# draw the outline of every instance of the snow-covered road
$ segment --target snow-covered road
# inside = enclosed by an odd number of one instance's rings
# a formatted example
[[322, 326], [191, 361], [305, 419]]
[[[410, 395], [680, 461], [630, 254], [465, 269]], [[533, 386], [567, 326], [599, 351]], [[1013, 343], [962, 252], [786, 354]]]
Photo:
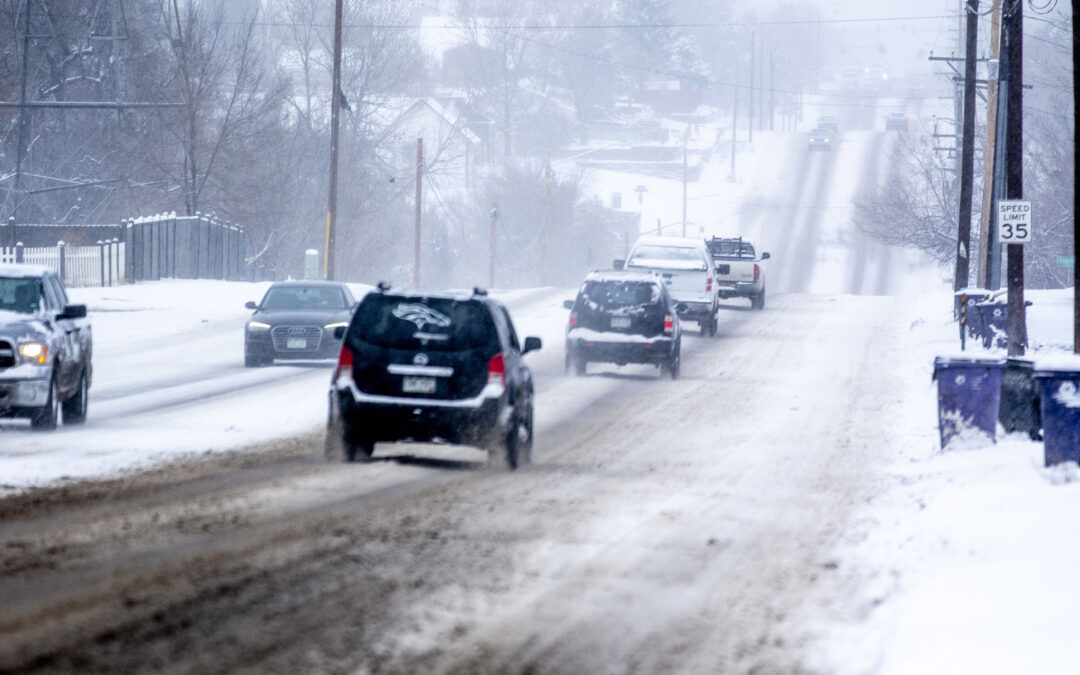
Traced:
[[[598, 367], [583, 379], [562, 373], [563, 292], [552, 290], [524, 296], [514, 313], [522, 334], [541, 334], [548, 346], [531, 361], [538, 381], [535, 465], [509, 475], [484, 469], [484, 455], [468, 448], [379, 446], [373, 465], [325, 465], [316, 460], [322, 435], [312, 428], [237, 454], [192, 457], [129, 479], [85, 488], [75, 485], [8, 499], [1, 545], [8, 552], [0, 592], [7, 600], [0, 626], [11, 638], [0, 653], [0, 666], [65, 644], [53, 665], [60, 670], [82, 658], [109, 669], [128, 670], [152, 654], [179, 668], [349, 669], [583, 672], [746, 670], [791, 671], [814, 658], [812, 647], [832, 612], [863, 612], [832, 549], [850, 530], [848, 519], [873, 494], [896, 419], [866, 412], [887, 410], [906, 394], [885, 347], [906, 329], [910, 302], [883, 298], [781, 296], [767, 313], [725, 310], [717, 338], [686, 337], [683, 378], [672, 382], [648, 367]], [[216, 426], [215, 407], [232, 408], [260, 391], [292, 401], [293, 410], [316, 409], [311, 423], [321, 421], [326, 372], [287, 367], [235, 373], [223, 362], [219, 378], [193, 367], [191, 388], [209, 396], [129, 415], [135, 429], [170, 419], [175, 427]], [[79, 431], [100, 448], [124, 441], [116, 416]], [[74, 435], [41, 451], [20, 450], [21, 459], [75, 451]], [[131, 385], [117, 377], [113, 401], [119, 407]], [[197, 638], [204, 648], [194, 651], [181, 646]], [[103, 489], [113, 493], [107, 504], [96, 499]], [[345, 648], [360, 635], [364, 650]]]

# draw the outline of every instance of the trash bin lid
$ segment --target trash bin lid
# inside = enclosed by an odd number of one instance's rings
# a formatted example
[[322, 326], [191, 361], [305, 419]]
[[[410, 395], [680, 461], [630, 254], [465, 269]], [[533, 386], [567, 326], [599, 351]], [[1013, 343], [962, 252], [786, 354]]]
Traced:
[[990, 366], [1003, 366], [1006, 362], [1005, 358], [998, 356], [989, 355], [984, 353], [958, 352], [954, 354], [939, 355], [935, 357], [934, 363], [935, 369], [954, 365], [959, 366], [971, 366], [975, 365]]
[[1034, 361], [1034, 373], [1035, 377], [1051, 377], [1059, 373], [1080, 373], [1080, 355], [1072, 354], [1056, 354], [1038, 357]]
[[954, 296], [968, 295], [969, 296], [990, 296], [994, 291], [984, 288], [970, 287], [955, 291]]

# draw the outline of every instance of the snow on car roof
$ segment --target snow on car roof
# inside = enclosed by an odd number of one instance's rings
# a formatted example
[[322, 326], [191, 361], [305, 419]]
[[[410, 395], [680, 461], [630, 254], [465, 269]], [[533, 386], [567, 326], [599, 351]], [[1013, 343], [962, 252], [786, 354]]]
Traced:
[[669, 237], [650, 235], [648, 236], [641, 236], [635, 243], [635, 247], [641, 244], [677, 247], [696, 248], [703, 245], [703, 240], [693, 238]]

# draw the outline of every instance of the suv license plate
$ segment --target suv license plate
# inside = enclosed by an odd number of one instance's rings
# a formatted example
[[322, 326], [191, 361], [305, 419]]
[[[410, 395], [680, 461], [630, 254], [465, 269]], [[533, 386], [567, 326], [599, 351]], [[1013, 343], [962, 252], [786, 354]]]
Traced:
[[631, 324], [631, 319], [628, 317], [611, 317], [611, 328], [629, 328]]
[[289, 349], [305, 349], [307, 346], [307, 342], [305, 338], [288, 338], [285, 346]]
[[428, 377], [404, 376], [402, 387], [403, 392], [408, 393], [423, 393], [430, 394], [436, 392], [436, 382], [435, 378]]

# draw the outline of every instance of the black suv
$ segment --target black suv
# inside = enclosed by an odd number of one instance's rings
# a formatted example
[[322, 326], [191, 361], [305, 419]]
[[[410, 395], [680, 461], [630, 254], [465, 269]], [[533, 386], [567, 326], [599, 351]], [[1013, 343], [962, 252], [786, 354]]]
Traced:
[[566, 370], [573, 368], [577, 375], [585, 375], [588, 362], [607, 362], [622, 365], [630, 363], [653, 364], [676, 379], [680, 372], [681, 328], [675, 306], [663, 281], [652, 274], [622, 271], [589, 273], [581, 287], [575, 301], [565, 301], [564, 306], [571, 310], [566, 336]]
[[87, 419], [88, 393], [92, 377], [92, 338], [91, 327], [85, 304], [71, 304], [60, 278], [51, 270], [28, 265], [0, 265], [0, 417], [21, 417], [29, 419], [33, 429], [50, 430], [55, 428], [61, 416], [64, 424], [81, 424]]
[[331, 380], [326, 448], [327, 457], [356, 461], [370, 460], [375, 442], [390, 441], [443, 442], [478, 446], [505, 462], [511, 469], [530, 461], [533, 436], [533, 379], [522, 355], [541, 348], [539, 337], [527, 337], [521, 346], [506, 308], [480, 288], [471, 293], [392, 292], [386, 283], [360, 301], [344, 334], [339, 359]]

